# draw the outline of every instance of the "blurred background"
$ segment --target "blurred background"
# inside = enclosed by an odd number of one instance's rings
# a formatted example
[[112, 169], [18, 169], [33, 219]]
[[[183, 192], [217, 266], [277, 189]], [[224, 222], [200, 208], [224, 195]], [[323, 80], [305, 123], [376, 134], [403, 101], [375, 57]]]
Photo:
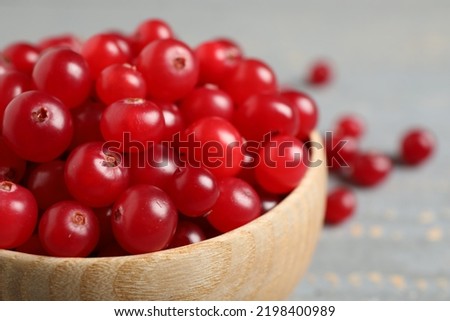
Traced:
[[[153, 17], [166, 20], [181, 39], [193, 46], [217, 36], [226, 36], [238, 42], [248, 56], [258, 57], [270, 64], [277, 74], [280, 84], [307, 91], [317, 102], [320, 109], [319, 128], [322, 132], [330, 128], [337, 117], [348, 112], [360, 114], [368, 123], [368, 131], [363, 140], [363, 148], [395, 154], [401, 134], [409, 128], [418, 125], [432, 129], [438, 141], [438, 151], [431, 161], [418, 168], [396, 168], [387, 181], [375, 189], [357, 189], [358, 209], [353, 218], [338, 226], [324, 229], [310, 268], [289, 299], [298, 300], [450, 300], [450, 125], [450, 4], [448, 0], [378, 0], [315, 1], [281, 0], [211, 1], [201, 0], [179, 1], [120, 1], [116, 0], [40, 1], [0, 0], [0, 47], [19, 40], [34, 42], [46, 36], [70, 32], [85, 38], [97, 32], [114, 29], [130, 33], [142, 20]], [[307, 87], [303, 81], [310, 64], [322, 57], [331, 63], [335, 76], [329, 85], [319, 88]]]

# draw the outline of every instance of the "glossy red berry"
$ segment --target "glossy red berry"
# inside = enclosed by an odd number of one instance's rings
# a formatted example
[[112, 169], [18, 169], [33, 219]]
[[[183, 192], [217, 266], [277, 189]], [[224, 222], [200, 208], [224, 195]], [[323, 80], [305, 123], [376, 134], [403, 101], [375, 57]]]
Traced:
[[39, 238], [44, 248], [50, 255], [60, 257], [86, 257], [93, 251], [97, 244], [99, 237], [99, 224], [94, 212], [90, 208], [73, 201], [63, 201], [55, 204], [46, 210], [40, 220], [39, 227]]
[[169, 39], [174, 37], [173, 32], [171, 28], [165, 21], [158, 19], [148, 19], [139, 24], [134, 33], [132, 38], [134, 43], [135, 48], [135, 52], [138, 53], [146, 46], [152, 42], [156, 40], [163, 39]]
[[409, 165], [418, 165], [424, 162], [430, 158], [434, 152], [436, 148], [436, 142], [434, 137], [432, 133], [426, 129], [420, 128], [412, 129], [405, 133], [401, 140], [401, 150], [400, 152], [402, 161]]
[[292, 107], [284, 98], [277, 94], [259, 94], [251, 97], [238, 107], [235, 118], [235, 122], [240, 132], [247, 140], [262, 141], [265, 135], [271, 134], [274, 135], [283, 135], [296, 136], [300, 127], [298, 109]]
[[13, 66], [8, 62], [0, 55], [0, 75], [1, 75], [7, 72], [7, 71], [14, 70]]
[[77, 53], [67, 48], [58, 48], [49, 49], [44, 52], [36, 64], [33, 73], [33, 79], [37, 89], [44, 91], [58, 98], [69, 108], [73, 108], [84, 102], [90, 94], [92, 83], [88, 66], [84, 58]]
[[342, 136], [329, 132], [329, 135], [326, 136], [325, 145], [326, 151], [327, 165], [330, 170], [335, 171], [344, 169], [348, 169], [354, 162], [358, 154], [359, 150], [359, 145], [358, 140], [353, 137], [348, 136], [348, 137]]
[[38, 211], [37, 205], [34, 197], [30, 191], [21, 186], [9, 181], [0, 181], [0, 249], [11, 249], [19, 246], [27, 241], [31, 236], [36, 226]]
[[25, 173], [26, 169], [26, 161], [21, 158], [5, 143], [4, 139], [1, 135], [0, 138], [0, 181], [6, 180], [11, 181], [17, 183], [21, 180]]
[[246, 224], [255, 219], [261, 214], [260, 201], [258, 195], [250, 185], [241, 179], [233, 177], [228, 177], [219, 181], [219, 185], [220, 195], [216, 203], [207, 217], [207, 219], [214, 228], [224, 233]]
[[318, 120], [318, 109], [315, 101], [308, 95], [303, 92], [298, 91], [294, 90], [286, 90], [281, 92], [282, 97], [283, 97], [289, 101], [292, 107], [298, 109], [299, 121], [299, 131], [297, 137], [301, 140], [308, 141], [310, 137], [310, 133], [316, 128]]
[[112, 204], [120, 194], [124, 192], [128, 186], [129, 180], [129, 176], [128, 169], [124, 167], [121, 159], [121, 155], [116, 152], [110, 152], [102, 142], [92, 142], [79, 146], [71, 152], [66, 162], [65, 171], [65, 181], [70, 194], [81, 203], [87, 206], [94, 207], [105, 207]]
[[219, 191], [215, 177], [206, 168], [196, 168], [187, 166], [183, 168], [178, 168], [172, 176], [168, 186], [168, 192], [173, 200], [176, 207], [181, 213], [187, 216], [194, 217], [203, 216], [209, 212], [219, 197]]
[[187, 125], [201, 118], [213, 116], [221, 117], [227, 120], [231, 121], [234, 113], [234, 105], [229, 95], [220, 89], [208, 87], [197, 87], [189, 93], [183, 100], [180, 105], [180, 109], [183, 115], [183, 118]]
[[262, 188], [270, 193], [281, 194], [289, 193], [299, 184], [306, 172], [308, 164], [308, 159], [307, 152], [303, 145], [303, 143], [294, 137], [290, 136], [274, 136], [259, 150], [259, 156], [260, 162], [255, 169], [255, 176], [257, 181]]
[[342, 222], [352, 216], [355, 210], [357, 202], [356, 197], [352, 190], [345, 187], [338, 187], [329, 193], [327, 197], [326, 209], [325, 218], [325, 223], [332, 225], [338, 224]]
[[127, 44], [122, 42], [123, 40], [112, 34], [95, 34], [84, 42], [81, 49], [81, 54], [88, 64], [91, 75], [95, 80], [106, 67], [116, 64], [122, 64], [130, 62], [131, 57], [129, 48], [126, 48]]
[[170, 102], [175, 101], [184, 97], [194, 88], [197, 82], [199, 69], [197, 61], [192, 51], [187, 45], [180, 41], [173, 39], [165, 39], [163, 40], [157, 40], [152, 42], [143, 49], [137, 58], [136, 68], [143, 74], [146, 81], [147, 87], [147, 92], [150, 97], [155, 99]]
[[78, 53], [81, 51], [82, 42], [78, 37], [72, 34], [66, 33], [68, 34], [62, 34], [43, 38], [39, 42], [37, 46], [41, 51], [51, 48], [58, 47], [66, 47], [69, 49]]
[[261, 214], [265, 213], [269, 211], [279, 204], [283, 199], [282, 195], [277, 194], [269, 193], [263, 190], [257, 190], [259, 198], [260, 198], [261, 210]]
[[324, 85], [330, 82], [330, 81], [332, 77], [332, 72], [331, 67], [328, 62], [324, 61], [317, 61], [313, 63], [313, 64], [310, 68], [307, 80], [310, 84], [315, 85]]
[[59, 100], [44, 92], [38, 91], [28, 91], [15, 97], [7, 107], [4, 114], [3, 133], [4, 139], [14, 152], [22, 158], [34, 162], [46, 162], [54, 159], [64, 152], [70, 144], [73, 134], [73, 130], [72, 119], [69, 111]]
[[176, 231], [170, 243], [169, 248], [174, 248], [196, 243], [197, 243], [206, 239], [206, 237], [201, 227], [193, 222], [186, 220], [180, 220], [177, 226]]
[[175, 207], [169, 196], [159, 188], [149, 185], [135, 185], [124, 192], [116, 201], [113, 207], [112, 220], [112, 228], [116, 239], [120, 246], [130, 253], [135, 254], [145, 253], [157, 251], [166, 248], [170, 242], [175, 232], [178, 219], [178, 215]]
[[11, 101], [15, 97], [22, 93], [31, 89], [31, 78], [27, 74], [17, 71], [13, 70], [9, 70], [0, 75], [0, 132], [3, 125], [3, 120], [4, 112], [7, 106]]
[[26, 185], [28, 189], [32, 192], [36, 199], [39, 208], [44, 210], [56, 203], [65, 200], [70, 200], [72, 198], [67, 189], [64, 178], [64, 170], [65, 162], [60, 160], [54, 160], [52, 161], [40, 164], [33, 168], [28, 177]]
[[11, 62], [15, 69], [22, 72], [27, 74], [31, 74], [35, 65], [38, 60], [40, 55], [40, 51], [38, 48], [31, 44], [23, 42], [18, 42], [10, 45], [3, 50], [3, 54], [4, 58]]
[[102, 70], [96, 82], [96, 92], [101, 101], [107, 105], [109, 105], [119, 100], [127, 98], [146, 98], [146, 84], [142, 74], [129, 64], [114, 64], [116, 65], [111, 65]]
[[239, 132], [231, 123], [224, 119], [219, 117], [204, 117], [193, 123], [184, 131], [183, 137], [186, 141], [182, 142], [188, 146], [180, 152], [185, 151], [184, 158], [190, 165], [196, 167], [201, 166], [206, 168], [212, 172], [217, 178], [234, 176], [241, 170], [241, 166], [244, 156], [241, 152], [241, 148], [243, 140]]
[[338, 119], [336, 124], [335, 131], [339, 136], [344, 137], [351, 137], [355, 139], [361, 139], [364, 134], [366, 130], [366, 125], [363, 119], [359, 116], [355, 114], [347, 114], [349, 115], [344, 115]]
[[[130, 98], [117, 101], [105, 108], [100, 121], [100, 128], [103, 136], [106, 141], [120, 142], [120, 150], [130, 152], [143, 152], [149, 144], [160, 142], [163, 137], [165, 126], [163, 114], [161, 108], [154, 103], [145, 99], [135, 98]], [[127, 139], [124, 135], [129, 135]]]
[[387, 178], [390, 173], [392, 169], [392, 162], [390, 158], [383, 154], [376, 152], [368, 152], [364, 153], [358, 154], [353, 163], [351, 170], [351, 180], [355, 183], [359, 185], [368, 187], [378, 185]]
[[257, 94], [272, 94], [276, 92], [277, 88], [277, 82], [275, 74], [270, 67], [260, 60], [254, 59], [244, 59], [239, 62], [237, 67], [221, 82], [221, 88], [228, 93], [236, 104], [239, 105], [245, 102], [250, 97]]
[[198, 59], [200, 68], [199, 81], [202, 84], [212, 83], [213, 84], [220, 84], [224, 78], [228, 76], [234, 69], [236, 69], [239, 63], [242, 59], [243, 54], [241, 48], [236, 43], [229, 39], [219, 38], [220, 39], [215, 39], [201, 43], [195, 50], [195, 54]]
[[100, 119], [105, 107], [102, 103], [90, 101], [89, 100], [77, 107], [70, 110], [72, 115], [73, 125], [74, 129], [74, 133], [72, 141], [70, 145], [69, 149], [72, 150], [76, 147], [85, 143], [97, 141], [103, 141], [103, 137], [100, 130]]
[[185, 122], [181, 113], [180, 109], [175, 104], [168, 102], [161, 102], [155, 101], [156, 104], [162, 109], [164, 120], [165, 125], [164, 132], [162, 137], [162, 141], [168, 142], [172, 141], [174, 135], [181, 132], [185, 127]]

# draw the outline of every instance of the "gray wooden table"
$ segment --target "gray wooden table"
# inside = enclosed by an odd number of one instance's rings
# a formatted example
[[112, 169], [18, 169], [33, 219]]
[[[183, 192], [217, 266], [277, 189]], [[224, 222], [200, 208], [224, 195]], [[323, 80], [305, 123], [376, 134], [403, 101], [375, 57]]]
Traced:
[[[363, 0], [331, 1], [271, 1], [267, 0], [237, 1], [105, 1], [37, 1], [1, 0], [0, 5], [0, 46], [18, 39], [35, 41], [45, 35], [71, 31], [85, 37], [95, 32], [113, 28], [130, 31], [142, 20], [149, 17], [159, 17], [167, 20], [181, 38], [192, 45], [216, 36], [228, 36], [241, 43], [247, 55], [260, 57], [273, 66], [279, 77], [280, 83], [304, 89], [317, 99], [321, 111], [320, 130], [327, 130], [337, 116], [349, 111], [361, 114], [370, 125], [363, 147], [395, 152], [399, 135], [409, 127], [419, 124], [433, 129], [439, 143], [439, 151], [432, 161], [417, 170], [398, 167], [386, 183], [374, 190], [357, 190], [359, 208], [354, 218], [339, 227], [324, 230], [310, 269], [290, 298], [312, 300], [354, 300], [389, 299], [450, 300], [450, 142], [450, 2], [446, 0], [375, 1]], [[315, 90], [304, 87], [300, 80], [310, 62], [319, 57], [325, 57], [334, 64], [336, 78], [330, 87]]]

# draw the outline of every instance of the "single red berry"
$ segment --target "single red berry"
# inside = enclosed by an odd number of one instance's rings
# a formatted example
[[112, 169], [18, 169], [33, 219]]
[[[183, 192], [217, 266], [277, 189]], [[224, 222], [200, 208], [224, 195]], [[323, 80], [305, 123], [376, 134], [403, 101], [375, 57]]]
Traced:
[[126, 48], [127, 44], [122, 43], [123, 40], [112, 34], [95, 34], [84, 42], [81, 49], [81, 54], [86, 61], [89, 67], [90, 73], [94, 79], [97, 79], [101, 72], [107, 67], [116, 64], [121, 64], [128, 63], [131, 58], [129, 48]]
[[26, 242], [31, 236], [35, 228], [37, 222], [38, 210], [35, 198], [30, 191], [21, 186], [9, 181], [0, 181], [0, 249], [11, 249], [19, 246]]
[[271, 134], [276, 135], [283, 135], [296, 136], [300, 127], [298, 109], [291, 106], [286, 99], [277, 94], [259, 94], [251, 97], [238, 107], [235, 118], [235, 122], [240, 132], [247, 140], [262, 141], [265, 135]]
[[17, 183], [22, 179], [25, 173], [26, 169], [26, 161], [18, 156], [5, 142], [3, 137], [1, 135], [0, 138], [0, 181], [5, 180]]
[[245, 102], [250, 97], [257, 94], [272, 94], [276, 92], [277, 88], [277, 82], [275, 74], [270, 67], [260, 60], [254, 59], [244, 59], [239, 62], [237, 67], [221, 82], [221, 88], [228, 93], [236, 104], [239, 105]]
[[263, 190], [257, 190], [259, 198], [260, 198], [261, 212], [263, 214], [269, 211], [279, 204], [283, 199], [282, 195], [270, 193]]
[[0, 75], [1, 75], [5, 73], [8, 71], [15, 70], [13, 66], [3, 58], [4, 57], [0, 55]]
[[184, 120], [188, 125], [200, 118], [214, 116], [221, 117], [231, 122], [234, 111], [234, 105], [229, 95], [220, 89], [208, 87], [197, 87], [189, 93], [183, 100], [180, 105], [180, 109], [183, 115]]
[[204, 168], [196, 168], [187, 166], [183, 168], [178, 168], [172, 176], [167, 188], [169, 196], [170, 195], [177, 209], [183, 214], [190, 217], [196, 217], [203, 216], [208, 213], [219, 197], [219, 190], [217, 186], [217, 181], [210, 171]]
[[259, 151], [259, 156], [260, 162], [255, 169], [255, 177], [260, 186], [265, 190], [271, 193], [278, 194], [283, 194], [288, 193], [294, 189], [300, 182], [306, 172], [308, 164], [307, 159], [308, 158], [306, 148], [304, 148], [303, 143], [294, 137], [290, 136], [280, 136], [271, 137]]
[[218, 178], [230, 176], [234, 176], [241, 170], [241, 163], [244, 157], [241, 151], [243, 140], [239, 132], [231, 123], [224, 119], [219, 117], [204, 117], [191, 124], [183, 133], [183, 137], [184, 141], [182, 143], [188, 145], [180, 150], [188, 164], [195, 167], [201, 166], [207, 168]]
[[436, 148], [436, 142], [434, 137], [432, 133], [426, 129], [420, 128], [416, 128], [410, 130], [403, 135], [401, 142], [401, 152], [400, 150], [401, 157], [404, 162], [409, 165], [418, 165], [424, 162], [429, 159], [434, 152]]
[[299, 131], [297, 136], [300, 140], [307, 141], [310, 139], [310, 134], [316, 127], [318, 120], [318, 109], [315, 101], [308, 95], [303, 92], [298, 91], [294, 90], [286, 90], [281, 92], [282, 97], [283, 97], [289, 101], [292, 107], [298, 109], [299, 121]]
[[363, 119], [359, 116], [355, 114], [350, 114], [348, 115], [344, 115], [338, 119], [336, 124], [335, 131], [339, 136], [344, 137], [351, 137], [355, 139], [360, 139], [364, 134], [366, 130], [366, 125]]
[[169, 196], [159, 188], [149, 185], [135, 185], [124, 192], [114, 203], [112, 217], [112, 228], [116, 239], [120, 246], [130, 253], [135, 254], [145, 253], [157, 251], [166, 248], [170, 242], [175, 232], [178, 219], [178, 215], [175, 206]]
[[153, 144], [145, 153], [129, 153], [123, 157], [128, 157], [130, 178], [130, 185], [145, 184], [152, 185], [162, 189], [162, 190], [167, 191], [173, 175], [178, 167], [173, 150], [167, 146], [162, 144]]
[[244, 225], [257, 218], [261, 213], [260, 204], [260, 200], [255, 190], [246, 182], [236, 177], [228, 177], [219, 181], [219, 185], [220, 195], [216, 203], [207, 217], [207, 219], [214, 228], [224, 233]]
[[176, 231], [169, 245], [169, 248], [174, 248], [196, 243], [197, 243], [206, 239], [206, 237], [201, 227], [193, 222], [186, 220], [180, 220], [177, 226]]
[[352, 190], [345, 187], [338, 187], [329, 193], [327, 197], [326, 209], [325, 218], [325, 223], [333, 225], [341, 223], [345, 220], [352, 216], [355, 210], [356, 206], [356, 197]]
[[55, 204], [46, 210], [40, 220], [39, 227], [39, 238], [44, 248], [50, 255], [60, 257], [86, 257], [94, 250], [99, 238], [100, 230], [98, 220], [93, 211], [88, 207], [73, 201], [63, 201]]
[[325, 144], [327, 163], [328, 168], [333, 171], [337, 171], [342, 169], [349, 168], [354, 162], [356, 158], [359, 151], [359, 144], [358, 140], [352, 137], [348, 136], [340, 136], [339, 134], [335, 134], [331, 132], [328, 132], [326, 137]]
[[58, 98], [69, 108], [73, 108], [84, 102], [90, 94], [92, 85], [91, 77], [89, 71], [88, 65], [83, 57], [77, 53], [67, 48], [62, 48], [56, 47], [45, 51], [37, 62], [33, 71], [33, 79], [37, 89], [44, 91]]
[[235, 69], [236, 69], [239, 63], [242, 59], [243, 54], [241, 48], [236, 43], [229, 39], [219, 38], [220, 39], [215, 39], [201, 43], [195, 50], [195, 54], [198, 59], [200, 68], [199, 81], [202, 84], [212, 83], [213, 84], [220, 84], [224, 78], [230, 74]]
[[88, 100], [81, 105], [77, 107], [70, 110], [72, 115], [73, 125], [74, 129], [74, 133], [72, 141], [70, 145], [69, 150], [73, 150], [74, 148], [85, 143], [97, 141], [103, 141], [103, 137], [100, 130], [100, 120], [105, 107], [102, 103], [90, 101]]
[[146, 46], [152, 42], [156, 40], [163, 39], [169, 39], [174, 37], [173, 32], [171, 28], [165, 21], [158, 19], [148, 19], [139, 24], [134, 33], [133, 38], [135, 52], [138, 53]]
[[49, 162], [38, 164], [31, 172], [28, 177], [26, 185], [28, 189], [32, 192], [36, 199], [39, 208], [44, 210], [56, 203], [65, 200], [70, 200], [72, 198], [67, 189], [64, 178], [64, 170], [65, 162], [60, 160], [54, 160]]
[[13, 70], [9, 70], [2, 74], [0, 72], [0, 132], [3, 125], [3, 120], [4, 112], [7, 106], [11, 101], [15, 97], [22, 93], [31, 89], [31, 78], [27, 74], [17, 71]]
[[179, 109], [175, 104], [168, 102], [153, 101], [162, 109], [164, 119], [165, 127], [164, 132], [162, 137], [162, 141], [170, 142], [176, 134], [181, 132], [185, 127], [185, 122]]
[[324, 61], [320, 60], [322, 61], [317, 61], [313, 63], [313, 64], [310, 68], [308, 76], [308, 82], [313, 85], [324, 85], [330, 82], [332, 77], [332, 72], [331, 67], [328, 62]]
[[[100, 121], [100, 128], [103, 136], [106, 141], [120, 142], [120, 150], [130, 152], [144, 152], [149, 144], [160, 142], [163, 137], [165, 126], [163, 114], [161, 108], [151, 101], [139, 98], [130, 98], [117, 101], [105, 108]], [[127, 139], [124, 135], [128, 135]]]
[[146, 98], [146, 84], [144, 79], [140, 72], [138, 71], [132, 66], [128, 64], [114, 64], [116, 65], [111, 65], [102, 70], [96, 82], [96, 92], [99, 98], [107, 105], [109, 105], [119, 100], [127, 98]]
[[16, 96], [7, 107], [4, 114], [3, 135], [5, 140], [14, 152], [22, 158], [34, 162], [46, 162], [54, 159], [64, 152], [70, 144], [73, 134], [73, 130], [72, 119], [69, 111], [59, 100], [44, 92], [38, 91], [29, 91]]
[[38, 48], [31, 44], [23, 42], [18, 42], [10, 45], [3, 50], [3, 54], [4, 58], [11, 62], [15, 69], [22, 72], [30, 75], [32, 72], [35, 65], [38, 60], [40, 55], [40, 51]]
[[125, 191], [128, 186], [129, 178], [128, 169], [124, 167], [120, 153], [110, 151], [102, 142], [93, 142], [84, 144], [78, 147], [71, 152], [66, 162], [65, 171], [65, 181], [70, 194], [81, 203], [91, 207], [105, 207], [111, 205], [121, 193]]
[[184, 97], [194, 88], [197, 82], [199, 69], [197, 61], [192, 51], [186, 44], [174, 39], [155, 40], [145, 47], [138, 56], [136, 65], [138, 70], [142, 73], [146, 81], [147, 87], [147, 92], [150, 97], [155, 99], [170, 102], [175, 101]]
[[63, 34], [47, 37], [40, 40], [37, 46], [41, 51], [51, 48], [58, 47], [66, 47], [71, 50], [78, 53], [81, 51], [82, 42], [77, 36], [67, 33], [69, 34]]
[[352, 181], [359, 185], [368, 187], [378, 185], [387, 178], [390, 173], [392, 169], [392, 162], [390, 158], [383, 154], [376, 152], [368, 152], [357, 155], [351, 168], [351, 172], [350, 176]]

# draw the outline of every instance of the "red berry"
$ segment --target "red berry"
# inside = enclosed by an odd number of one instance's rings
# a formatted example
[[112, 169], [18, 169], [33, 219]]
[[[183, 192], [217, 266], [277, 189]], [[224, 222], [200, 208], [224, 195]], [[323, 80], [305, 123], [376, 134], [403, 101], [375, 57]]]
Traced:
[[262, 188], [270, 193], [281, 194], [288, 193], [297, 186], [305, 174], [308, 165], [307, 158], [307, 152], [303, 145], [303, 143], [294, 137], [290, 136], [274, 136], [258, 151], [260, 162], [255, 169], [255, 176], [257, 181]]
[[11, 101], [15, 97], [22, 93], [31, 89], [31, 78], [27, 74], [17, 71], [13, 70], [9, 70], [1, 74], [0, 72], [0, 132], [3, 125], [3, 120], [4, 112], [7, 106]]
[[283, 198], [281, 195], [277, 194], [269, 193], [263, 190], [257, 190], [260, 200], [261, 204], [261, 214], [263, 214], [271, 210], [272, 209], [281, 202]]
[[338, 224], [349, 218], [354, 212], [356, 207], [356, 198], [352, 190], [345, 187], [338, 187], [328, 194], [326, 208], [325, 219], [325, 223], [335, 225], [333, 224]]
[[167, 194], [158, 188], [150, 185], [135, 185], [124, 192], [114, 203], [112, 217], [112, 228], [116, 239], [120, 246], [130, 253], [135, 254], [145, 253], [157, 251], [166, 248], [174, 235], [176, 229], [178, 217], [175, 206]]
[[434, 137], [432, 133], [426, 129], [420, 128], [410, 129], [402, 138], [401, 143], [401, 157], [404, 162], [409, 165], [418, 165], [424, 162], [429, 159], [434, 152], [436, 146], [436, 142]]
[[[103, 136], [106, 141], [120, 142], [120, 150], [130, 152], [143, 152], [149, 143], [160, 142], [163, 136], [165, 126], [163, 114], [161, 108], [154, 103], [140, 98], [130, 98], [117, 101], [107, 107], [103, 113], [100, 122], [100, 128]], [[130, 135], [126, 139], [124, 135]]]
[[81, 51], [82, 42], [77, 36], [70, 34], [60, 34], [62, 35], [57, 35], [44, 38], [40, 40], [37, 46], [42, 51], [50, 48], [59, 47], [66, 47], [69, 49], [78, 53]]
[[221, 88], [228, 93], [236, 104], [239, 105], [243, 103], [251, 96], [258, 94], [272, 94], [276, 92], [277, 88], [277, 82], [275, 74], [270, 67], [261, 61], [256, 59], [244, 59], [239, 62], [237, 67], [221, 82]]
[[128, 64], [114, 64], [116, 65], [111, 65], [102, 70], [96, 82], [96, 92], [99, 98], [107, 105], [126, 98], [146, 98], [146, 83], [140, 72], [138, 71], [132, 66]]
[[127, 44], [122, 43], [123, 40], [112, 34], [95, 34], [84, 42], [81, 49], [81, 54], [86, 61], [89, 67], [90, 73], [95, 80], [105, 68], [112, 65], [128, 63], [131, 58], [129, 48], [125, 47]]
[[26, 242], [31, 236], [36, 226], [38, 211], [37, 205], [32, 193], [25, 188], [9, 181], [0, 181], [0, 249], [11, 249], [19, 246]]
[[185, 160], [192, 166], [197, 167], [201, 165], [211, 171], [218, 178], [230, 176], [234, 176], [241, 170], [241, 163], [244, 157], [241, 151], [243, 140], [239, 132], [231, 123], [224, 119], [219, 117], [204, 117], [193, 123], [184, 131], [183, 139], [186, 139], [187, 149], [182, 149], [182, 154], [185, 150]]
[[234, 177], [228, 177], [219, 181], [219, 185], [220, 195], [216, 203], [207, 217], [207, 219], [213, 227], [222, 232], [227, 232], [246, 224], [258, 217], [261, 213], [260, 206], [260, 200], [257, 193], [255, 191], [249, 184], [242, 180]]
[[353, 182], [362, 186], [374, 186], [379, 184], [387, 178], [390, 173], [392, 169], [392, 162], [390, 158], [383, 154], [375, 152], [369, 152], [365, 153], [362, 153], [356, 156], [351, 169], [351, 178]]
[[289, 101], [292, 107], [298, 109], [299, 121], [299, 132], [297, 136], [300, 140], [308, 141], [310, 137], [310, 133], [315, 129], [318, 121], [318, 109], [316, 104], [314, 100], [308, 95], [302, 92], [293, 90], [286, 90], [280, 93], [283, 97]]
[[350, 115], [345, 115], [338, 119], [335, 131], [339, 136], [344, 137], [351, 137], [356, 139], [360, 139], [364, 134], [366, 130], [366, 126], [364, 120], [360, 116], [353, 114], [348, 114]]
[[178, 168], [172, 176], [168, 188], [168, 192], [173, 200], [176, 207], [181, 213], [187, 216], [194, 217], [203, 216], [209, 212], [219, 197], [219, 191], [215, 177], [206, 168], [196, 168], [187, 166], [183, 168]]
[[22, 72], [27, 74], [31, 74], [35, 65], [39, 58], [40, 54], [40, 50], [36, 47], [28, 43], [21, 42], [17, 42], [10, 45], [3, 50], [3, 54], [4, 58], [11, 62], [15, 69]]
[[196, 243], [197, 243], [206, 239], [206, 237], [201, 227], [193, 222], [186, 220], [179, 220], [176, 231], [170, 243], [169, 248], [174, 248]]
[[65, 181], [70, 194], [76, 199], [83, 204], [92, 207], [105, 207], [112, 204], [120, 194], [124, 192], [128, 186], [129, 178], [128, 170], [121, 161], [120, 154], [109, 151], [103, 143], [97, 142], [92, 142], [79, 146], [71, 152], [66, 162], [65, 171]]
[[221, 38], [208, 41], [201, 43], [195, 50], [195, 54], [198, 59], [200, 68], [199, 81], [202, 84], [210, 83], [215, 84], [220, 84], [224, 78], [230, 74], [238, 65], [242, 58], [243, 54], [241, 49], [237, 44], [230, 40]]
[[156, 40], [173, 38], [173, 32], [171, 28], [165, 21], [158, 19], [149, 19], [142, 22], [136, 29], [134, 33], [133, 37], [135, 48], [136, 53], [138, 53], [147, 45]]
[[230, 121], [232, 120], [234, 109], [234, 105], [228, 94], [219, 89], [208, 87], [198, 87], [191, 91], [182, 101], [180, 107], [185, 123], [190, 124], [200, 118], [214, 116], [221, 117]]
[[84, 58], [77, 53], [69, 49], [56, 47], [45, 51], [36, 64], [33, 73], [33, 79], [37, 89], [44, 91], [58, 98], [69, 108], [73, 108], [84, 102], [90, 94], [92, 82], [88, 66]]
[[22, 158], [34, 162], [46, 162], [54, 159], [64, 152], [69, 145], [73, 135], [73, 130], [72, 119], [69, 111], [59, 100], [44, 92], [38, 91], [28, 91], [15, 97], [7, 107], [4, 114], [4, 120], [3, 135], [5, 140], [14, 152]]
[[9, 62], [7, 62], [0, 54], [0, 76], [8, 71], [14, 70], [14, 69]]
[[76, 147], [85, 143], [96, 141], [103, 141], [103, 137], [100, 130], [100, 122], [101, 116], [105, 108], [103, 104], [91, 101], [87, 101], [79, 106], [70, 110], [72, 115], [73, 125], [74, 129], [74, 133], [72, 141], [69, 149], [72, 150]]
[[20, 181], [24, 175], [26, 170], [26, 161], [21, 158], [15, 153], [11, 150], [5, 142], [3, 137], [0, 135], [0, 181], [6, 180], [11, 181], [16, 183]]
[[246, 139], [256, 141], [262, 141], [267, 134], [296, 136], [299, 129], [299, 117], [297, 108], [293, 108], [284, 98], [277, 94], [259, 94], [251, 97], [238, 107], [235, 118], [235, 122], [240, 132]]
[[308, 78], [308, 82], [313, 85], [324, 85], [330, 82], [330, 81], [332, 77], [332, 73], [331, 66], [325, 61], [316, 61], [310, 68]]
[[73, 201], [63, 201], [55, 204], [45, 211], [40, 220], [39, 227], [39, 237], [42, 244], [45, 249], [50, 255], [60, 257], [86, 257], [94, 250], [99, 238], [99, 224], [94, 212], [90, 208]]
[[191, 49], [185, 44], [177, 40], [171, 39], [166, 39], [162, 40], [157, 40], [152, 42], [143, 49], [137, 58], [136, 68], [143, 74], [146, 81], [147, 87], [147, 92], [149, 96], [158, 100], [171, 102], [182, 98], [188, 94], [196, 85], [198, 78], [198, 63]]
[[164, 119], [165, 127], [164, 132], [162, 137], [162, 141], [166, 141], [167, 142], [172, 141], [174, 135], [181, 132], [185, 126], [185, 122], [179, 109], [176, 105], [172, 103], [168, 103], [160, 102], [156, 101], [155, 103], [162, 109]]
[[39, 208], [44, 210], [56, 203], [65, 200], [70, 200], [72, 198], [67, 189], [64, 179], [64, 170], [65, 162], [60, 160], [54, 160], [49, 162], [38, 164], [31, 172], [27, 180], [27, 187], [32, 192], [36, 199]]
[[356, 158], [359, 151], [359, 145], [358, 141], [354, 138], [349, 136], [345, 137], [329, 132], [331, 134], [326, 136], [325, 145], [326, 151], [327, 165], [329, 169], [335, 171], [350, 167], [354, 162]]

